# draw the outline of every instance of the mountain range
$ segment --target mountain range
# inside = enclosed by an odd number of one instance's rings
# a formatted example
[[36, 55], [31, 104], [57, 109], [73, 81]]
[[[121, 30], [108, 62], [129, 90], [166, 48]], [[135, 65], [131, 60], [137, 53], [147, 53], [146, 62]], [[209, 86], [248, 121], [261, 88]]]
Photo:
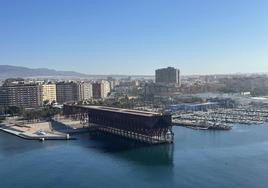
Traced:
[[[72, 71], [60, 71], [51, 69], [43, 68], [30, 68], [18, 66], [4, 65], [0, 65], [0, 79], [15, 78], [77, 78], [98, 79], [105, 79], [108, 77], [106, 76], [111, 76], [114, 78], [120, 79], [121, 78], [125, 78], [130, 75], [91, 75], [90, 75]], [[148, 75], [133, 75], [132, 78], [139, 78], [152, 79], [155, 77]]]
[[43, 77], [41, 78], [50, 77], [87, 77], [90, 75], [82, 74], [77, 72], [71, 71], [58, 71], [51, 69], [43, 68], [39, 68], [35, 69], [17, 66], [4, 65], [0, 65], [0, 79], [13, 78], [17, 78], [19, 77], [24, 78], [28, 78], [37, 77], [35, 78]]

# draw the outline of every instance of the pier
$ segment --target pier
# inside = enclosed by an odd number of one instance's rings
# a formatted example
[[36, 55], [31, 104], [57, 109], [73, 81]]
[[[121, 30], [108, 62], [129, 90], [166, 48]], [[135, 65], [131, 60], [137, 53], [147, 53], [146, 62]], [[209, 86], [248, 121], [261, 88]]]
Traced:
[[[10, 124], [0, 124], [0, 131], [7, 132], [5, 133], [11, 134], [18, 137], [29, 140], [37, 140], [41, 141], [48, 140], [68, 140], [75, 139], [69, 136], [71, 135], [49, 130], [45, 130], [41, 129], [37, 131], [32, 127], [28, 126], [18, 126]], [[40, 125], [40, 127], [45, 127], [44, 123], [39, 123]], [[28, 130], [26, 130], [23, 128], [27, 128]], [[34, 130], [30, 130], [28, 129], [32, 129]]]
[[172, 130], [171, 114], [165, 114], [150, 112], [135, 110], [116, 108], [100, 106], [93, 106], [71, 105], [66, 104], [63, 108], [63, 113], [66, 118], [70, 118], [78, 120], [82, 123], [87, 124], [93, 129], [95, 130], [104, 132], [127, 138], [146, 143], [151, 144], [172, 143], [174, 136]]

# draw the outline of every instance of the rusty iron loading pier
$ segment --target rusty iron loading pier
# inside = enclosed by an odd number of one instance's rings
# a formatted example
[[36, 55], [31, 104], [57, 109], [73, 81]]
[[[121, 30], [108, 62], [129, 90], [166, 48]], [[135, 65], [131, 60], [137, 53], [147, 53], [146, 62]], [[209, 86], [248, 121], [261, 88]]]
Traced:
[[174, 135], [172, 131], [172, 123], [170, 114], [164, 114], [144, 111], [125, 109], [109, 107], [99, 106], [93, 106], [73, 105], [65, 104], [63, 108], [63, 115], [69, 118], [75, 119], [81, 121], [81, 123], [87, 124], [93, 129], [104, 132], [124, 137], [142, 142], [151, 144], [172, 143], [173, 141]]

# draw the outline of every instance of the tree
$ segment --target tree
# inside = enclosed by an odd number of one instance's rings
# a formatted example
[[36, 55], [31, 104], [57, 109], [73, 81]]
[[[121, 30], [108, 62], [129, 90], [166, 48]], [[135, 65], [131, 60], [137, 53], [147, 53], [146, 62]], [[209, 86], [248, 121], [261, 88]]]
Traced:
[[43, 102], [44, 106], [50, 105], [49, 104], [49, 100], [46, 100]]
[[0, 123], [4, 122], [2, 121], [6, 119], [5, 117], [1, 116], [0, 119]]
[[10, 114], [11, 116], [18, 115], [22, 115], [24, 110], [23, 107], [13, 106], [8, 106], [7, 108], [6, 106], [5, 113], [6, 114]]
[[34, 120], [40, 119], [42, 113], [41, 110], [37, 109], [32, 109], [34, 110], [28, 110], [23, 113], [23, 118], [29, 121]]
[[44, 108], [40, 109], [36, 109], [28, 110], [23, 113], [23, 117], [24, 119], [29, 121], [34, 120], [46, 120], [51, 118], [57, 114], [61, 113], [60, 112], [60, 109], [56, 108], [54, 108], [50, 105], [49, 105]]

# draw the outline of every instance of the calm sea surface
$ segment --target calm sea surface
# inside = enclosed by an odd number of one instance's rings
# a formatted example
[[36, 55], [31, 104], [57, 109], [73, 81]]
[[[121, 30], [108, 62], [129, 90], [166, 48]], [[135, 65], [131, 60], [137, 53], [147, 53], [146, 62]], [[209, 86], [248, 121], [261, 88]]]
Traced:
[[108, 138], [97, 139], [86, 134], [77, 136], [78, 140], [68, 141], [49, 141], [41, 142], [24, 140], [8, 134], [0, 132], [0, 188], [18, 187], [37, 188], [72, 187], [76, 188], [83, 187], [103, 187], [116, 188], [120, 187], [135, 188], [165, 187], [172, 188], [184, 187], [189, 188], [268, 188], [268, 124], [259, 126], [243, 126], [237, 125], [230, 131], [211, 131], [193, 130], [181, 127], [174, 127], [175, 137], [175, 143], [172, 145], [161, 145], [149, 147], [142, 147], [127, 143], [123, 140], [112, 140]]

